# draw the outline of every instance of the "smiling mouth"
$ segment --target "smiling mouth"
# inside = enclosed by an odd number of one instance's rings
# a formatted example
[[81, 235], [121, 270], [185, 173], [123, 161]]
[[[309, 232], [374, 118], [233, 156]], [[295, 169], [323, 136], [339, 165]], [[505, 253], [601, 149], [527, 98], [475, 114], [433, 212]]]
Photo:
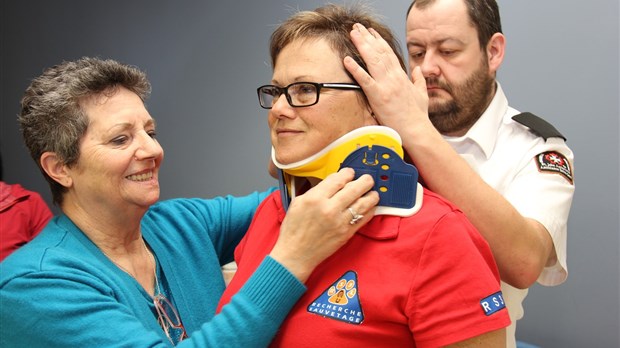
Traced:
[[132, 181], [136, 181], [141, 182], [150, 180], [153, 176], [153, 172], [146, 172], [148, 173], [130, 175], [126, 177], [128, 179]]

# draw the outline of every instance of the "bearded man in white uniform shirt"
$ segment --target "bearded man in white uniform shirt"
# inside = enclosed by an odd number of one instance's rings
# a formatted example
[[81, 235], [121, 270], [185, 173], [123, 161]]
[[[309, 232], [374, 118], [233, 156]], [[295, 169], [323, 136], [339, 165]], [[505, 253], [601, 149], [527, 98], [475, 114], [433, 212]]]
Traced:
[[356, 25], [351, 32], [352, 39], [368, 66], [367, 72], [348, 56], [344, 60], [345, 66], [366, 92], [375, 115], [381, 124], [394, 128], [400, 133], [405, 148], [418, 169], [426, 185], [460, 207], [489, 243], [499, 268], [502, 281], [502, 288], [513, 324], [507, 331], [507, 347], [516, 347], [516, 322], [523, 317], [522, 302], [534, 281], [547, 286], [559, 285], [567, 278], [566, 253], [567, 221], [574, 192], [573, 171], [573, 152], [565, 145], [565, 138], [550, 124], [530, 113], [522, 113], [510, 107], [501, 86], [494, 78], [504, 58], [505, 38], [502, 33], [498, 6], [494, 0], [416, 0], [409, 8], [406, 27], [411, 82], [399, 66], [394, 54], [380, 36], [370, 28]]

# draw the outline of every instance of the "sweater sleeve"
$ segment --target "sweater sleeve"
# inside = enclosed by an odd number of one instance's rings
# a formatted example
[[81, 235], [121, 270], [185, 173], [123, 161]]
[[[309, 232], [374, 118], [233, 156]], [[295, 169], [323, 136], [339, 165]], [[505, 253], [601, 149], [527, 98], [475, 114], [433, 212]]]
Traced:
[[290, 310], [305, 291], [305, 286], [275, 260], [267, 256], [245, 285], [217, 315], [213, 319], [202, 326], [200, 331], [192, 334], [191, 339], [181, 342], [180, 347], [266, 347], [271, 341]]
[[[153, 230], [156, 238], [159, 238], [167, 250], [179, 248], [178, 253], [182, 255], [200, 253], [206, 245], [213, 246], [213, 251], [217, 256], [221, 265], [233, 261], [234, 250], [246, 233], [258, 206], [270, 194], [274, 191], [275, 186], [263, 192], [254, 192], [245, 196], [226, 196], [207, 199], [196, 198], [190, 199], [174, 199], [160, 202], [152, 207], [141, 223], [147, 226], [149, 230]], [[198, 260], [189, 260], [193, 262]]]

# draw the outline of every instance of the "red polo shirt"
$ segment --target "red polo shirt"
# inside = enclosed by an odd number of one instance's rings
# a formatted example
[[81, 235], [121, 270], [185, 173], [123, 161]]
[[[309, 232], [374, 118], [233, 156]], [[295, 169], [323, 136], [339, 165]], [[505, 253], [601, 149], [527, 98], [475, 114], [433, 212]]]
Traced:
[[53, 215], [51, 211], [45, 202], [39, 194], [25, 189], [19, 184], [10, 185], [0, 181], [0, 261], [7, 257], [8, 255], [32, 239], [42, 230]]
[[[424, 189], [423, 204], [419, 212], [409, 217], [377, 216], [365, 226], [344, 246], [317, 267], [306, 282], [308, 290], [292, 310], [271, 345], [276, 347], [305, 346], [309, 347], [344, 346], [393, 347], [399, 346], [434, 347], [454, 343], [508, 326], [510, 321], [500, 290], [499, 275], [489, 246], [460, 210], [434, 193]], [[270, 252], [277, 240], [281, 223], [285, 215], [278, 192], [274, 192], [259, 208], [248, 232], [236, 251], [238, 271], [222, 297], [220, 307], [227, 303], [254, 271], [264, 256]]]

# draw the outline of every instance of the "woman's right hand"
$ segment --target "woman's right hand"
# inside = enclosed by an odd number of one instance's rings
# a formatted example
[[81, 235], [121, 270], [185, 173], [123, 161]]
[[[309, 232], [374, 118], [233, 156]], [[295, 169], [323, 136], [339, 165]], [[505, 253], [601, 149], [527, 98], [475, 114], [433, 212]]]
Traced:
[[[379, 201], [379, 194], [375, 191], [370, 191], [374, 185], [374, 181], [370, 175], [364, 175], [354, 181], [354, 170], [350, 168], [343, 168], [339, 172], [332, 174], [304, 194], [295, 198], [291, 203], [281, 227], [279, 237], [270, 255], [274, 259], [280, 263], [301, 281], [305, 282], [316, 266], [345, 244], [362, 226], [372, 219], [375, 208]], [[352, 215], [349, 208], [364, 217], [351, 225]]]
[[430, 132], [439, 135], [430, 121], [428, 114], [429, 97], [428, 97], [426, 81], [419, 66], [413, 69], [410, 76], [403, 70], [395, 53], [386, 41], [374, 29], [365, 27], [358, 23], [353, 26], [351, 33], [351, 39], [366, 64], [368, 71], [363, 68], [351, 57], [345, 57], [343, 61], [345, 67], [362, 88], [379, 123], [398, 131], [403, 141], [412, 140], [420, 141], [420, 135], [425, 135]]

